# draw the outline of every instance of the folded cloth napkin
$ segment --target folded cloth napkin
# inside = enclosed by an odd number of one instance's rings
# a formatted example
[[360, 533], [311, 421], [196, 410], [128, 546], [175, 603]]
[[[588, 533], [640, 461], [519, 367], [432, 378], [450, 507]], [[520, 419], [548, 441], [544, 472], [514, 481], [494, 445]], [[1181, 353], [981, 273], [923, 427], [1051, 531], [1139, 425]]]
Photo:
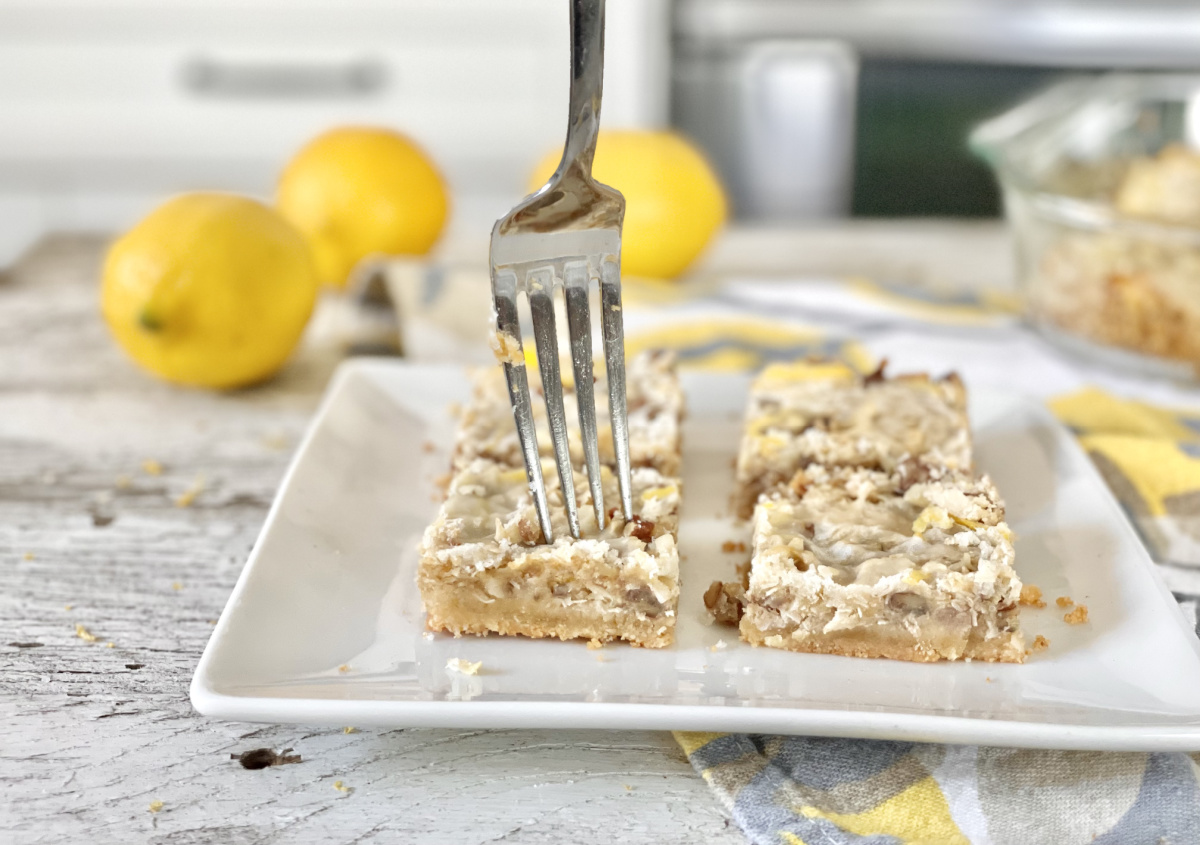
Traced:
[[1107, 845], [1152, 845], [1200, 843], [1200, 754], [1051, 751], [826, 738], [676, 732], [676, 740], [754, 845]]
[[1138, 401], [1121, 399], [1093, 387], [1050, 400], [1050, 407], [1060, 419], [1073, 430], [1132, 519], [1157, 561], [1200, 562], [1200, 413], [1171, 411]]
[[[1185, 612], [1195, 622], [1200, 601], [1200, 390], [1140, 380], [1063, 356], [1015, 318], [1007, 302], [994, 296], [957, 293], [947, 296], [859, 280], [806, 279], [789, 282], [735, 279], [707, 287], [626, 285], [624, 310], [628, 350], [656, 347], [675, 349], [685, 367], [751, 371], [770, 361], [818, 355], [838, 357], [867, 372], [886, 356], [895, 370], [959, 371], [969, 388], [992, 387], [1039, 396], [1075, 432], [1137, 527]], [[677, 742], [755, 845], [1083, 845], [1200, 845], [1200, 754], [1063, 752], [841, 739], [677, 732]], [[417, 357], [464, 360], [480, 349], [487, 322], [486, 274], [423, 271], [394, 275], [406, 334]], [[468, 316], [460, 302], [485, 303]]]

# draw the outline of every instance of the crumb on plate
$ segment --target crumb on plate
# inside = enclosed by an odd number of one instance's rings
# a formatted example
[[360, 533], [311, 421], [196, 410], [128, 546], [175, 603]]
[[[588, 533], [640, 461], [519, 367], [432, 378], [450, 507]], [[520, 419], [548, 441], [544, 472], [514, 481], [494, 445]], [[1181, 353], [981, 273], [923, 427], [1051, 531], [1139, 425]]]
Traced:
[[1088, 609], [1086, 605], [1081, 604], [1074, 607], [1076, 608], [1063, 616], [1064, 621], [1072, 625], [1079, 625], [1088, 622]]
[[736, 626], [740, 621], [744, 611], [743, 603], [745, 594], [744, 586], [738, 582], [728, 582], [714, 581], [706, 591], [703, 598], [705, 606], [716, 623]]
[[744, 553], [747, 548], [745, 542], [728, 540], [723, 543], [721, 547], [721, 550], [726, 553]]
[[478, 674], [482, 666], [482, 661], [471, 662], [460, 658], [452, 658], [447, 661], [446, 669], [460, 674], [473, 676]]
[[1044, 651], [1049, 647], [1050, 641], [1044, 636], [1039, 634], [1035, 637], [1030, 650], [1033, 653]]
[[1056, 599], [1056, 605], [1061, 608], [1068, 608], [1074, 605], [1073, 600], [1068, 596], [1061, 596]]
[[1041, 589], [1034, 585], [1030, 584], [1024, 584], [1021, 589], [1019, 599], [1019, 604], [1039, 608], [1043, 608], [1046, 606]]

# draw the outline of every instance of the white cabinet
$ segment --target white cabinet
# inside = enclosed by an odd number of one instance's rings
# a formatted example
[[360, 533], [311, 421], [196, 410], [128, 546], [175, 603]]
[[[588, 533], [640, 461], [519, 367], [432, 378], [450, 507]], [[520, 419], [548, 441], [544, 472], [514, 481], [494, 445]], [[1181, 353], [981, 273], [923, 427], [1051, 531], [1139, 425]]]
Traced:
[[[308, 138], [336, 124], [389, 124], [410, 134], [429, 150], [452, 184], [456, 226], [486, 226], [521, 194], [533, 162], [565, 137], [568, 67], [567, 0], [290, 0], [86, 2], [0, 0], [0, 264], [46, 229], [81, 228], [118, 231], [170, 192], [203, 188], [234, 190], [269, 196], [284, 160]], [[609, 0], [605, 125], [665, 125], [669, 38], [667, 0]]]

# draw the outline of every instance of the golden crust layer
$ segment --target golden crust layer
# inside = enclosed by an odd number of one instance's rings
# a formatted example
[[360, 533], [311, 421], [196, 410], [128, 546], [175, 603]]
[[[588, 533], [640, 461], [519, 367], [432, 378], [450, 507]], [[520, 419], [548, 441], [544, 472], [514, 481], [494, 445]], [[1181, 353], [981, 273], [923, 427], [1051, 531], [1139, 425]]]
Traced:
[[505, 598], [486, 603], [471, 595], [466, 595], [454, 586], [432, 583], [423, 588], [430, 609], [427, 619], [427, 629], [434, 631], [445, 631], [456, 636], [496, 634], [526, 636], [535, 638], [584, 639], [606, 642], [624, 640], [637, 647], [658, 648], [670, 645], [673, 640], [674, 616], [660, 620], [638, 618], [636, 613], [626, 609], [606, 614], [590, 608], [549, 605], [526, 597]]
[[747, 614], [740, 623], [740, 632], [743, 640], [755, 646], [765, 646], [806, 653], [830, 654], [863, 658], [883, 658], [917, 662], [939, 662], [944, 660], [965, 659], [992, 662], [1022, 663], [1026, 657], [1022, 642], [1013, 638], [994, 640], [984, 640], [974, 632], [962, 643], [955, 642], [950, 648], [926, 641], [922, 641], [911, 635], [883, 636], [876, 632], [860, 631], [847, 631], [813, 637], [797, 636], [796, 630], [760, 629], [754, 624], [755, 615]]

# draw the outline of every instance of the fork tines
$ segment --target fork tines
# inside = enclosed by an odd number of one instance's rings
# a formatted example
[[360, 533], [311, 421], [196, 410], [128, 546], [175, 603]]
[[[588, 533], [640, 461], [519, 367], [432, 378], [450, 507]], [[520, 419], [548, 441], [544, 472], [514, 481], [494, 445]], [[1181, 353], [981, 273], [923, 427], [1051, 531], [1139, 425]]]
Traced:
[[520, 291], [527, 294], [548, 420], [563, 501], [571, 536], [581, 537], [563, 394], [554, 300], [555, 288], [563, 287], [583, 453], [598, 528], [602, 530], [606, 522], [594, 394], [592, 331], [589, 298], [592, 278], [599, 280], [602, 334], [609, 391], [609, 404], [614, 453], [623, 513], [628, 521], [632, 516], [619, 255], [619, 232], [593, 231], [569, 233], [586, 241], [616, 241], [595, 246], [610, 248], [571, 257], [503, 264], [496, 261], [506, 252], [494, 239], [492, 280], [497, 334], [494, 345], [503, 364], [532, 495], [546, 543], [554, 540], [526, 371], [517, 301]]

